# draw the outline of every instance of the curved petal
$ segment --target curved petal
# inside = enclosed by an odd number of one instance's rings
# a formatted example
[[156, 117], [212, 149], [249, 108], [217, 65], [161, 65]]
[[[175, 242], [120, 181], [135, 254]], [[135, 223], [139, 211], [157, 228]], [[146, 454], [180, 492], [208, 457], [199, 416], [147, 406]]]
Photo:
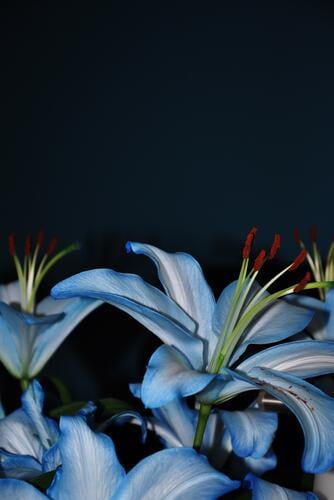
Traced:
[[62, 319], [53, 324], [49, 325], [44, 331], [39, 331], [34, 341], [32, 358], [31, 358], [28, 375], [31, 379], [36, 376], [66, 337], [68, 336], [81, 320], [85, 317], [92, 311], [102, 304], [100, 301], [87, 299], [75, 298], [63, 302], [63, 306], [62, 310], [63, 314]]
[[158, 452], [146, 458], [131, 470], [121, 484], [119, 489], [115, 493], [114, 500], [137, 500], [141, 498], [148, 500], [164, 499], [173, 500], [192, 500], [197, 497], [203, 500], [212, 500], [240, 487], [239, 481], [233, 481], [223, 474], [218, 472], [208, 464], [207, 459], [190, 448], [175, 448]]
[[102, 500], [110, 500], [115, 490], [126, 474], [118, 461], [112, 440], [107, 435], [94, 433], [88, 426], [81, 417], [61, 417], [60, 424], [61, 436], [59, 442], [59, 447], [62, 459], [62, 466], [59, 473], [47, 492], [53, 500], [73, 500], [74, 496], [78, 498], [98, 498]]
[[186, 446], [191, 447], [193, 444], [194, 435], [197, 418], [197, 412], [189, 408], [184, 398], [179, 398], [166, 405], [152, 410], [154, 418], [151, 421], [155, 432], [161, 439], [166, 447]]
[[273, 343], [287, 338], [303, 330], [310, 322], [314, 314], [311, 310], [295, 306], [280, 298], [272, 304], [256, 317], [241, 339], [240, 343], [231, 358], [229, 364], [231, 365], [236, 362], [250, 344], [262, 344]]
[[174, 345], [191, 359], [193, 365], [198, 367], [203, 365], [203, 346], [201, 340], [193, 336], [196, 330], [196, 323], [171, 299], [162, 292], [135, 275], [120, 273], [106, 269], [98, 269], [80, 273], [57, 284], [51, 291], [52, 297], [61, 298], [79, 296], [99, 299], [109, 303], [128, 313], [159, 337], [165, 343]]
[[168, 253], [148, 244], [128, 242], [127, 249], [137, 254], [142, 254], [150, 258], [157, 267], [159, 278], [168, 296], [172, 298], [189, 316], [195, 320], [198, 325], [197, 334], [209, 342], [216, 342], [216, 337], [212, 330], [212, 317], [215, 306], [215, 299], [211, 289], [206, 281], [199, 263], [189, 254], [180, 252], [174, 253]]
[[275, 469], [277, 465], [277, 457], [273, 450], [269, 449], [269, 450], [264, 456], [260, 458], [247, 457], [243, 458], [246, 468], [252, 472], [257, 475], [261, 475], [268, 471]]
[[27, 479], [35, 477], [42, 473], [42, 466], [36, 459], [31, 456], [27, 455], [20, 455], [11, 453], [0, 449], [0, 476], [3, 477], [21, 479]]
[[15, 479], [0, 479], [0, 498], [3, 500], [23, 499], [26, 500], [47, 500], [46, 496], [31, 485], [23, 481]]
[[304, 433], [305, 445], [302, 461], [302, 464], [305, 471], [315, 473], [325, 471], [334, 466], [334, 436], [332, 430], [332, 423], [334, 419], [334, 399], [328, 396], [317, 388], [297, 377], [265, 368], [253, 368], [249, 374], [252, 379], [258, 386], [286, 404], [291, 411], [296, 415], [302, 427]]
[[270, 498], [272, 500], [317, 500], [317, 496], [310, 492], [305, 493], [297, 492], [293, 490], [281, 487], [277, 485], [264, 480], [258, 478], [252, 474], [248, 474], [244, 481], [245, 486], [252, 490], [252, 500], [262, 500]]
[[[266, 349], [249, 357], [236, 366], [236, 370], [247, 374], [255, 366], [269, 368], [288, 373], [303, 378], [310, 378], [334, 372], [334, 342], [326, 342], [308, 340], [300, 341], [290, 342], [274, 346]], [[215, 385], [216, 399], [228, 399], [251, 388], [248, 381], [235, 379], [223, 385], [217, 377]]]
[[20, 378], [22, 371], [22, 339], [25, 340], [26, 328], [27, 328], [20, 312], [9, 306], [4, 303], [0, 302], [0, 359], [10, 373], [16, 377]]
[[0, 301], [5, 303], [8, 305], [15, 304], [20, 305], [21, 303], [21, 292], [20, 290], [19, 281], [15, 281], [7, 284], [0, 285]]
[[272, 442], [277, 429], [278, 421], [277, 414], [272, 412], [265, 412], [254, 409], [248, 409], [248, 410], [228, 412], [230, 411], [223, 411], [223, 419], [226, 427], [231, 436], [231, 442], [233, 451], [240, 457], [247, 457], [260, 458], [264, 456], [268, 450]]
[[182, 353], [172, 346], [167, 346], [163, 345], [155, 351], [150, 359], [143, 381], [141, 391], [141, 397], [143, 402], [146, 407], [153, 408], [163, 406], [177, 398], [189, 396], [198, 393], [205, 387], [215, 378], [215, 374], [202, 373], [194, 370], [187, 358]]
[[36, 459], [41, 462], [44, 450], [33, 424], [31, 420], [22, 409], [18, 409], [0, 421], [0, 447], [10, 453], [20, 455], [28, 455]]

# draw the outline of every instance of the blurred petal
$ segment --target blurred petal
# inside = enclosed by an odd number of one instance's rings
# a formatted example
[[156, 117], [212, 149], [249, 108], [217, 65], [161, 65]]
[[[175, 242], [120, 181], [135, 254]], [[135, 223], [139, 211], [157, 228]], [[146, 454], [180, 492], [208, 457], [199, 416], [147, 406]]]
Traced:
[[21, 304], [21, 293], [19, 283], [18, 281], [14, 281], [4, 285], [0, 285], [0, 301], [6, 303], [7, 305], [16, 304]]
[[206, 458], [197, 454], [192, 448], [173, 448], [156, 453], [146, 458], [130, 471], [115, 493], [115, 500], [137, 500], [141, 498], [148, 500], [166, 499], [171, 500], [193, 500], [197, 498], [204, 500], [213, 500], [239, 487], [239, 481], [233, 481], [223, 474], [218, 472], [209, 465]]
[[59, 447], [62, 459], [62, 466], [55, 480], [46, 493], [54, 500], [73, 500], [73, 498], [88, 499], [110, 500], [115, 490], [126, 474], [118, 461], [112, 440], [107, 435], [93, 433], [81, 417], [61, 417], [60, 424], [61, 436], [59, 440]]
[[175, 302], [195, 320], [198, 326], [197, 334], [202, 338], [207, 339], [209, 343], [213, 334], [212, 327], [212, 317], [215, 306], [215, 299], [211, 289], [206, 281], [199, 263], [190, 255], [185, 253], [168, 253], [150, 245], [132, 242], [128, 242], [127, 248], [137, 254], [143, 254], [151, 259], [157, 267], [159, 278], [168, 296], [172, 298]]
[[32, 456], [20, 454], [20, 455], [11, 453], [0, 449], [0, 477], [8, 477], [19, 479], [27, 479], [35, 477], [42, 473], [42, 467], [40, 463], [34, 458]]
[[243, 459], [247, 469], [254, 473], [254, 474], [261, 475], [268, 471], [276, 468], [277, 464], [277, 457], [274, 452], [270, 449], [264, 456], [260, 458], [246, 457]]
[[98, 299], [109, 303], [128, 313], [160, 338], [165, 343], [174, 345], [187, 355], [196, 368], [201, 367], [203, 363], [203, 348], [201, 340], [192, 336], [196, 330], [196, 323], [171, 299], [158, 289], [147, 283], [138, 276], [121, 273], [106, 269], [98, 269], [78, 274], [59, 283], [52, 289], [51, 293], [56, 298], [61, 298], [78, 296]]
[[273, 343], [287, 338], [303, 330], [309, 323], [314, 315], [313, 311], [300, 307], [295, 306], [281, 299], [279, 299], [272, 304], [255, 318], [251, 325], [246, 331], [241, 340], [239, 345], [230, 360], [230, 366], [237, 360], [250, 344], [262, 344]]
[[246, 457], [261, 458], [268, 450], [272, 442], [277, 429], [278, 421], [277, 414], [272, 412], [265, 412], [254, 409], [248, 409], [248, 410], [228, 412], [230, 411], [223, 411], [223, 419], [226, 427], [231, 436], [231, 442], [233, 450], [239, 457]]
[[317, 496], [310, 492], [305, 493], [297, 492], [293, 490], [281, 487], [277, 485], [264, 480], [258, 478], [252, 474], [248, 474], [244, 480], [245, 486], [252, 490], [252, 500], [266, 500], [270, 498], [272, 500], [316, 500]]
[[29, 373], [29, 377], [32, 378], [40, 371], [59, 346], [72, 331], [82, 319], [99, 306], [102, 302], [95, 300], [83, 299], [79, 298], [75, 298], [65, 301], [64, 301], [62, 309], [63, 315], [62, 319], [51, 325], [44, 331], [39, 333], [35, 341], [32, 358], [30, 362]]
[[15, 479], [0, 479], [0, 496], [1, 500], [17, 500], [47, 500], [46, 496], [31, 485], [23, 481]]
[[0, 447], [10, 453], [21, 455], [27, 455], [35, 457], [40, 463], [43, 455], [43, 447], [36, 432], [35, 428], [29, 417], [27, 415], [22, 409], [18, 409], [0, 421]]
[[16, 377], [20, 378], [22, 371], [22, 363], [21, 356], [22, 344], [25, 340], [26, 327], [20, 312], [9, 306], [4, 303], [0, 302], [0, 359], [10, 373]]
[[186, 357], [174, 347], [163, 345], [155, 351], [150, 359], [143, 381], [141, 391], [141, 397], [143, 402], [146, 407], [153, 408], [163, 406], [177, 398], [189, 396], [198, 393], [205, 387], [215, 378], [216, 374], [202, 373], [194, 370]]

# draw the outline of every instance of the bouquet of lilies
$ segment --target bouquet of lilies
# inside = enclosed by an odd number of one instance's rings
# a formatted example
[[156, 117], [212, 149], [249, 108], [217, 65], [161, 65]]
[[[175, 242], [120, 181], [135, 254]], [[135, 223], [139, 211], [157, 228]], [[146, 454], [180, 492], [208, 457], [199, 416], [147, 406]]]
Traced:
[[[0, 407], [0, 499], [7, 500], [121, 500], [193, 500], [226, 498], [283, 499], [319, 498], [311, 491], [295, 491], [261, 478], [264, 474], [275, 469], [278, 461], [273, 444], [279, 421], [277, 412], [265, 405], [265, 396], [285, 407], [297, 417], [304, 435], [304, 447], [300, 467], [308, 475], [315, 474], [315, 490], [321, 491], [320, 478], [334, 467], [334, 398], [319, 388], [319, 381], [334, 372], [334, 243], [330, 247], [326, 264], [322, 263], [314, 227], [311, 231], [312, 250], [308, 251], [297, 230], [294, 236], [299, 249], [293, 261], [264, 284], [261, 279], [261, 270], [274, 259], [280, 246], [280, 235], [275, 233], [271, 247], [253, 256], [252, 246], [258, 229], [252, 228], [245, 240], [239, 274], [216, 299], [197, 261], [187, 253], [169, 253], [148, 244], [127, 242], [126, 250], [149, 258], [156, 267], [162, 288], [156, 288], [137, 275], [122, 273], [109, 269], [94, 269], [71, 276], [53, 287], [51, 295], [36, 303], [38, 288], [48, 270], [64, 256], [78, 247], [74, 244], [56, 253], [53, 239], [42, 256], [44, 234], [39, 232], [33, 249], [31, 237], [26, 240], [23, 261], [18, 258], [13, 234], [9, 238], [9, 248], [17, 271], [18, 281], [0, 286], [0, 360], [9, 372], [21, 382], [21, 407], [8, 414]], [[99, 421], [95, 402], [72, 404], [70, 413], [64, 406], [44, 411], [45, 390], [37, 378], [44, 365], [79, 322], [103, 303], [109, 303], [131, 316], [162, 341], [148, 361], [143, 380], [129, 381], [132, 394], [141, 401], [147, 410], [139, 412], [120, 403], [104, 421]], [[146, 457], [129, 470], [125, 470], [119, 460], [111, 432], [106, 432], [111, 420], [141, 427], [144, 441], [148, 432], [155, 434], [161, 442], [160, 450]], [[246, 407], [233, 410], [233, 399], [247, 391], [248, 397]], [[295, 271], [306, 263], [310, 269], [299, 279]], [[307, 294], [307, 290], [315, 290], [319, 298]], [[291, 284], [280, 288], [281, 278]]]

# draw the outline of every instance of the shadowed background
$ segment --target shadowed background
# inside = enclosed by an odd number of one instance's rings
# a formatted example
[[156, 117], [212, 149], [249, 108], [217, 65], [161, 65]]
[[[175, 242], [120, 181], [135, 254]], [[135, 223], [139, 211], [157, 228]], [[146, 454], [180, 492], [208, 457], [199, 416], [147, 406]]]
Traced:
[[[151, 242], [167, 250], [185, 250], [199, 258], [217, 294], [232, 277], [239, 262], [243, 238], [252, 225], [260, 227], [257, 249], [270, 244], [274, 231], [283, 234], [281, 261], [294, 257], [295, 249], [291, 234], [297, 224], [306, 235], [311, 222], [319, 225], [321, 247], [325, 250], [332, 234], [334, 70], [334, 13], [329, 2], [283, 1], [268, 5], [258, 2], [225, 2], [175, 2], [109, 2], [109, 8], [1, 7], [1, 165], [0, 208], [2, 216], [0, 267], [4, 281], [16, 278], [7, 252], [7, 234], [13, 230], [23, 242], [26, 234], [44, 227], [48, 235], [59, 234], [62, 246], [76, 239], [82, 243], [81, 253], [66, 258], [46, 279], [44, 294], [57, 280], [84, 269], [100, 266], [141, 273], [156, 284], [154, 270], [141, 257], [125, 256], [124, 245], [128, 239]], [[141, 377], [150, 352], [159, 343], [137, 323], [105, 305], [88, 318], [60, 349], [46, 369], [64, 377], [77, 397], [94, 397], [108, 394], [123, 395], [128, 382]]]

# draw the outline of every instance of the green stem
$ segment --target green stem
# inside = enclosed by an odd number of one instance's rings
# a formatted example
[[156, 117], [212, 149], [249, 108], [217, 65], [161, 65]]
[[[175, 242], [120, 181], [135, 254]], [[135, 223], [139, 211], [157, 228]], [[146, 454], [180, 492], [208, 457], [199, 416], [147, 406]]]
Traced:
[[21, 388], [23, 392], [28, 388], [29, 384], [29, 380], [25, 378], [21, 379], [20, 382]]
[[193, 448], [198, 451], [200, 450], [206, 426], [210, 413], [211, 409], [211, 405], [209, 405], [201, 403], [200, 406], [197, 425], [194, 438], [193, 444]]

